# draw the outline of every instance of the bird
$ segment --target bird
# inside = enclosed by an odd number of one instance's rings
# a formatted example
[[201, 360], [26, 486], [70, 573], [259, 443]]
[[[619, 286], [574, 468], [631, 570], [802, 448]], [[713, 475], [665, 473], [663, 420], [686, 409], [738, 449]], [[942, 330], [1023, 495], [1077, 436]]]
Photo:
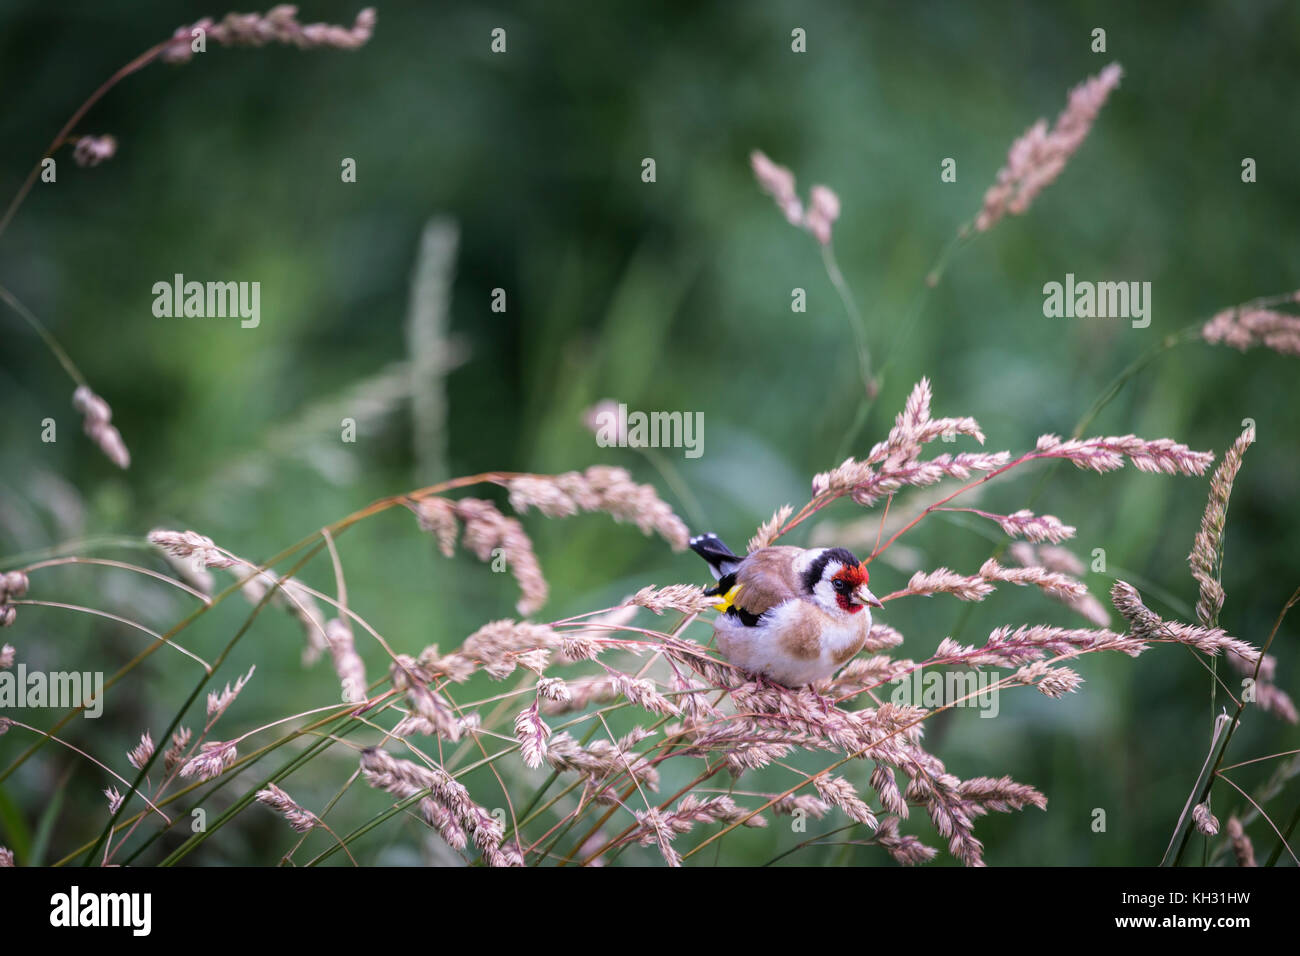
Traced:
[[868, 569], [851, 551], [839, 547], [806, 549], [788, 546], [763, 546], [743, 557], [734, 554], [714, 533], [692, 536], [689, 546], [708, 563], [717, 585], [704, 593], [719, 597], [714, 631], [718, 647], [727, 660], [749, 673], [789, 688], [812, 684], [831, 676], [863, 648], [872, 625], [871, 608], [884, 606], [868, 588]]

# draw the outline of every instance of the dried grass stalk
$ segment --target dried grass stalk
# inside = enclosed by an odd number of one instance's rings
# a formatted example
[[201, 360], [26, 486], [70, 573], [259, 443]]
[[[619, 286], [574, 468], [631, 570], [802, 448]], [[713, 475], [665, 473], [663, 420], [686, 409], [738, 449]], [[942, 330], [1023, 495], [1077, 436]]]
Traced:
[[300, 805], [286, 792], [274, 784], [270, 784], [265, 788], [256, 793], [257, 801], [280, 813], [296, 832], [305, 833], [322, 824], [317, 816]]
[[1206, 627], [1216, 626], [1225, 597], [1219, 573], [1228, 505], [1234, 480], [1240, 468], [1245, 450], [1255, 441], [1255, 430], [1251, 426], [1235, 441], [1212, 476], [1206, 509], [1188, 559], [1192, 574], [1200, 589], [1196, 608], [1198, 620]]
[[83, 429], [86, 435], [94, 441], [106, 457], [121, 469], [128, 469], [130, 464], [130, 455], [117, 428], [111, 424], [112, 413], [111, 408], [106, 401], [96, 394], [87, 386], [81, 385], [74, 391], [72, 402], [74, 409], [83, 414]]
[[376, 22], [376, 12], [372, 7], [360, 10], [351, 28], [324, 23], [300, 24], [297, 20], [297, 7], [290, 5], [277, 5], [263, 14], [228, 14], [219, 22], [204, 18], [189, 26], [179, 27], [160, 56], [164, 61], [174, 63], [187, 62], [193, 57], [196, 32], [221, 46], [262, 46], [272, 43], [291, 45], [303, 50], [316, 48], [355, 49], [369, 42]]
[[[1300, 317], [1266, 309], [1240, 307], [1227, 309], [1217, 314], [1202, 327], [1201, 336], [1207, 343], [1227, 345], [1241, 351], [1254, 347], [1263, 347], [1284, 355], [1300, 356]], [[1300, 302], [1300, 292], [1294, 298]]]
[[809, 201], [806, 211], [796, 192], [794, 175], [788, 168], [778, 165], [760, 151], [754, 149], [750, 156], [752, 170], [762, 191], [771, 196], [789, 223], [806, 231], [825, 247], [831, 243], [833, 226], [840, 216], [841, 206], [839, 198], [833, 190], [823, 185], [815, 185], [810, 189]]
[[527, 475], [507, 480], [511, 507], [521, 515], [534, 507], [548, 517], [567, 517], [583, 512], [605, 512], [617, 521], [634, 523], [645, 535], [658, 534], [679, 552], [687, 547], [689, 533], [685, 524], [659, 496], [651, 485], [635, 483], [625, 469], [608, 466], [592, 466], [584, 472], [570, 472], [555, 476]]
[[1232, 845], [1233, 852], [1239, 866], [1248, 867], [1253, 867], [1257, 866], [1253, 843], [1245, 832], [1240, 820], [1233, 815], [1227, 822], [1227, 833]]
[[1146, 607], [1136, 589], [1126, 582], [1117, 579], [1111, 591], [1112, 603], [1130, 625], [1130, 633], [1140, 641], [1184, 643], [1210, 656], [1215, 656], [1221, 651], [1229, 651], [1252, 663], [1259, 661], [1260, 653], [1254, 646], [1229, 636], [1222, 629], [1188, 625], [1164, 620]]
[[1020, 215], [1027, 211], [1038, 193], [1058, 177], [1069, 159], [1082, 144], [1111, 92], [1118, 87], [1122, 74], [1120, 64], [1109, 64], [1097, 76], [1089, 78], [1071, 90], [1067, 105], [1049, 130], [1045, 119], [1040, 119], [1012, 144], [1006, 163], [985, 195], [982, 208], [975, 221], [975, 230], [982, 232], [992, 228], [1005, 214]]

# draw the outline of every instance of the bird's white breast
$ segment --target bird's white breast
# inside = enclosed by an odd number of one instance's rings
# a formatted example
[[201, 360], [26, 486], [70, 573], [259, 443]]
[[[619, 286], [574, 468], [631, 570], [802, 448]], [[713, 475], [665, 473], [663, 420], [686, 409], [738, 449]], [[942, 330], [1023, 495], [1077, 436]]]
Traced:
[[[720, 615], [714, 626], [719, 649], [731, 663], [752, 674], [758, 674], [789, 687], [797, 687], [830, 677], [846, 662], [845, 651], [862, 647], [871, 626], [871, 613], [866, 609], [850, 616], [832, 616], [804, 600], [791, 599], [766, 612], [757, 626], [747, 627], [729, 615]], [[821, 622], [820, 652], [817, 657], [801, 658], [792, 653], [783, 640], [809, 612], [816, 614]]]

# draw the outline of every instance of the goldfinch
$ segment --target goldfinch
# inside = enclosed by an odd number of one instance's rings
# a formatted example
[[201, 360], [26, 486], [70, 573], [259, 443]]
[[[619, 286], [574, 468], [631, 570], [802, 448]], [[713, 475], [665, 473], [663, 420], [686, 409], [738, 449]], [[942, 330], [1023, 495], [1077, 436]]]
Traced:
[[692, 537], [690, 547], [708, 563], [718, 585], [705, 593], [722, 598], [715, 607], [720, 613], [714, 624], [717, 646], [728, 660], [742, 669], [788, 687], [799, 687], [831, 676], [863, 648], [873, 621], [868, 606], [880, 608], [882, 603], [868, 590], [868, 569], [849, 551], [842, 548], [803, 549], [789, 546], [772, 546], [759, 549], [743, 557], [736, 555], [713, 533]]

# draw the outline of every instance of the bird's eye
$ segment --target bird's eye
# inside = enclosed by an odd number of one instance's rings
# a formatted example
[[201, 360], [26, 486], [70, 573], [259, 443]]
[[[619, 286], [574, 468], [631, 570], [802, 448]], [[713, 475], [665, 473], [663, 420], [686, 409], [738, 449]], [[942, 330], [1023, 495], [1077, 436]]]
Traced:
[[846, 593], [849, 589], [849, 583], [843, 579], [835, 579], [833, 582], [833, 588], [840, 593]]

